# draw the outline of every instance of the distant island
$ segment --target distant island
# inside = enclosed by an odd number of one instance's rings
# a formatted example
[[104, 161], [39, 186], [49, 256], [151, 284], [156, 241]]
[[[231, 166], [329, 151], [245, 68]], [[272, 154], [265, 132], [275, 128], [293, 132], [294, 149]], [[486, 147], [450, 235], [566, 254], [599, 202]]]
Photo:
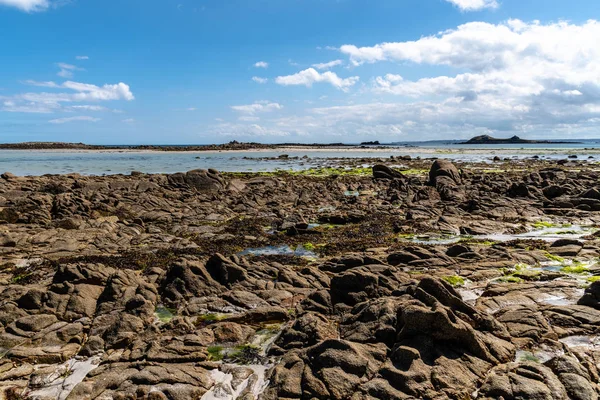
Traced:
[[472, 138], [466, 142], [462, 142], [458, 144], [558, 144], [577, 143], [579, 142], [563, 141], [535, 140], [531, 140], [521, 139], [520, 137], [516, 136], [507, 139], [497, 138], [492, 137], [488, 135], [481, 135]]
[[246, 150], [274, 150], [280, 148], [298, 147], [307, 148], [340, 148], [357, 147], [360, 145], [354, 144], [335, 143], [323, 144], [316, 143], [310, 144], [292, 143], [267, 144], [252, 142], [246, 142], [230, 141], [232, 142], [221, 144], [193, 145], [92, 145], [81, 143], [55, 142], [31, 142], [9, 143], [0, 143], [0, 150], [136, 150], [159, 151], [215, 151]]

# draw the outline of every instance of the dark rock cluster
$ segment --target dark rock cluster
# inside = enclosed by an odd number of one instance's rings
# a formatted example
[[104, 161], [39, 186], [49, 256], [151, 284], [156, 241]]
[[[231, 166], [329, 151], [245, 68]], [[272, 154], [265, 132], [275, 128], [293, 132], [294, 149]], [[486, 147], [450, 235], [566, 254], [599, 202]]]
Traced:
[[[545, 162], [500, 173], [484, 172], [476, 166], [438, 160], [424, 173], [409, 174], [377, 162], [370, 175], [303, 176], [299, 174], [223, 174], [213, 170], [196, 170], [181, 174], [90, 177], [77, 175], [25, 177], [3, 174], [0, 183], [0, 398], [63, 399], [398, 399], [598, 399], [599, 390], [600, 276], [600, 241], [595, 232], [600, 220], [600, 174], [590, 169], [560, 167]], [[417, 169], [424, 162], [405, 160]]]

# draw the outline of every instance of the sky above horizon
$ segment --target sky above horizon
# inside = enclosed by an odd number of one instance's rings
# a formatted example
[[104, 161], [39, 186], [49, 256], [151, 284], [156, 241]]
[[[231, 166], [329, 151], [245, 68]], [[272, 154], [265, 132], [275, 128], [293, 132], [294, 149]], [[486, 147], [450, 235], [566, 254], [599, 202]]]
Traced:
[[238, 141], [322, 143], [326, 142], [403, 141], [466, 139], [481, 134], [503, 137], [517, 135], [527, 138], [600, 138], [600, 21], [600, 2], [593, 0], [255, 0], [0, 0], [0, 142], [45, 141], [83, 142], [93, 144], [200, 144]]

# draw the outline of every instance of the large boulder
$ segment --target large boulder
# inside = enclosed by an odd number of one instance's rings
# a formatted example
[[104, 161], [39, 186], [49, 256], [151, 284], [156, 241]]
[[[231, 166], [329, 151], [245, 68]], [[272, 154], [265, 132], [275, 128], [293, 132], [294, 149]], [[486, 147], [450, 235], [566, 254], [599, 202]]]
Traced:
[[173, 174], [168, 176], [169, 185], [180, 187], [188, 186], [200, 192], [212, 192], [222, 190], [226, 185], [225, 180], [220, 176], [219, 172], [213, 169], [206, 170], [202, 169], [195, 170], [191, 170], [184, 174], [180, 173]]
[[591, 284], [585, 291], [584, 296], [578, 300], [578, 305], [582, 305], [592, 307], [600, 310], [600, 280]]
[[223, 189], [225, 185], [223, 184], [225, 183], [223, 179], [217, 171], [213, 169], [205, 170], [193, 170], [186, 173], [185, 182], [191, 187], [199, 191], [205, 192], [206, 191], [215, 191]]
[[462, 181], [460, 173], [454, 164], [447, 160], [437, 159], [433, 164], [430, 170], [429, 175], [429, 182], [432, 186], [437, 184], [438, 177], [447, 177], [451, 179], [456, 184], [461, 184]]

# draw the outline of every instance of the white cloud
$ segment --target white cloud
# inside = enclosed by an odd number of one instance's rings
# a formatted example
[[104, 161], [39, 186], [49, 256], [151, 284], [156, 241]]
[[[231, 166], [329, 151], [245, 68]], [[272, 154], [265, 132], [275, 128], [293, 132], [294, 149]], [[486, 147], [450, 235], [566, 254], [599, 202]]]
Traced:
[[190, 107], [185, 110], [190, 111], [195, 111], [198, 109], [194, 107]]
[[65, 124], [65, 123], [82, 121], [95, 122], [99, 121], [102, 119], [86, 116], [78, 116], [74, 117], [71, 117], [54, 119], [47, 122], [54, 124]]
[[84, 70], [84, 69], [77, 67], [77, 66], [65, 63], [58, 63], [57, 65], [60, 69], [60, 71], [56, 74], [59, 76], [65, 78], [72, 78], [74, 74], [74, 71], [80, 71]]
[[93, 105], [72, 105], [74, 106], [70, 106], [70, 108], [76, 110], [95, 111], [106, 111], [108, 110], [106, 107]]
[[251, 78], [253, 81], [260, 84], [264, 84], [268, 82], [268, 80], [269, 79], [265, 78], [255, 76]]
[[[496, 25], [482, 22], [472, 22], [430, 37], [425, 37], [415, 41], [379, 44], [371, 47], [342, 46], [341, 51], [349, 56], [352, 63], [357, 65], [382, 61], [447, 66], [457, 71], [457, 75], [427, 77], [412, 81], [399, 75], [389, 74], [373, 78], [373, 91], [378, 94], [390, 94], [416, 99], [409, 108], [419, 117], [424, 115], [436, 119], [441, 110], [450, 110], [457, 115], [468, 116], [463, 122], [479, 129], [488, 129], [492, 132], [508, 131], [514, 134], [532, 132], [569, 132], [563, 127], [571, 126], [574, 132], [589, 129], [589, 122], [600, 116], [600, 49], [597, 45], [597, 39], [600, 35], [600, 22], [591, 20], [579, 25], [565, 22], [545, 24], [535, 21], [530, 24], [517, 19]], [[459, 120], [445, 118], [442, 122], [459, 131]], [[419, 118], [410, 118], [418, 122]]]
[[281, 104], [272, 102], [264, 101], [259, 101], [261, 102], [256, 102], [252, 104], [248, 105], [230, 106], [235, 111], [251, 115], [256, 113], [277, 111], [282, 109], [283, 107]]
[[481, 10], [486, 8], [495, 9], [499, 7], [497, 0], [445, 0], [451, 3], [457, 7], [462, 11], [474, 11]]
[[[39, 82], [30, 80], [23, 82], [29, 85], [55, 89], [68, 89], [74, 92], [29, 92], [15, 95], [3, 98], [3, 100], [9, 101], [12, 105], [0, 107], [0, 111], [16, 112], [49, 113], [63, 109], [66, 111], [76, 109], [77, 106], [64, 106], [64, 103], [69, 103], [103, 101], [113, 101], [120, 100], [131, 101], [135, 98], [128, 85], [121, 83], [112, 85], [108, 84], [100, 87], [95, 85], [70, 81], [59, 84], [52, 82]], [[80, 109], [85, 109], [94, 111], [99, 110], [90, 108], [95, 106], [82, 105]]]
[[[547, 24], [512, 20], [499, 24], [473, 22], [439, 34], [410, 42], [384, 43], [370, 47], [343, 46], [342, 50], [356, 64], [384, 61], [401, 63], [404, 70], [424, 64], [434, 66], [428, 72], [439, 70], [452, 71], [447, 75], [430, 75], [414, 81], [396, 73], [374, 77], [361, 95], [365, 103], [309, 109], [292, 115], [260, 121], [260, 131], [255, 126], [248, 131], [268, 135], [311, 136], [313, 140], [356, 141], [363, 139], [392, 140], [467, 138], [481, 134], [506, 137], [514, 135], [543, 138], [570, 138], [597, 137], [600, 114], [600, 47], [596, 45], [600, 32], [600, 22], [593, 21], [577, 24], [562, 22]], [[277, 83], [308, 85], [325, 79], [315, 70], [278, 78]], [[242, 120], [226, 127], [229, 132], [245, 133]], [[373, 97], [387, 101], [373, 101]], [[398, 96], [395, 102], [390, 96]]]
[[5, 6], [14, 7], [26, 12], [37, 12], [44, 11], [49, 8], [51, 4], [49, 0], [0, 0], [0, 4]]
[[34, 86], [43, 87], [56, 88], [60, 87], [59, 85], [52, 81], [41, 82], [32, 80], [27, 80], [23, 82], [23, 83]]
[[352, 86], [356, 84], [359, 80], [358, 76], [351, 77], [343, 79], [336, 74], [329, 71], [320, 73], [313, 68], [309, 68], [293, 75], [285, 76], [280, 76], [276, 78], [276, 83], [284, 86], [295, 85], [302, 85], [310, 87], [315, 83], [322, 82], [326, 82], [337, 88], [345, 91]]
[[329, 69], [339, 65], [343, 64], [343, 61], [338, 59], [339, 60], [335, 60], [325, 63], [323, 63], [313, 64], [312, 67], [322, 70], [325, 69]]
[[129, 119], [123, 119], [122, 122], [124, 123], [131, 124], [136, 122], [136, 120], [132, 118], [127, 118]]
[[76, 56], [76, 59], [79, 60], [89, 60], [89, 57], [87, 56]]
[[259, 61], [254, 64], [254, 67], [259, 68], [268, 68], [269, 65], [268, 62], [263, 61]]
[[260, 120], [260, 118], [255, 116], [251, 116], [245, 115], [247, 116], [240, 116], [238, 119], [238, 120], [248, 122], [256, 122]]

